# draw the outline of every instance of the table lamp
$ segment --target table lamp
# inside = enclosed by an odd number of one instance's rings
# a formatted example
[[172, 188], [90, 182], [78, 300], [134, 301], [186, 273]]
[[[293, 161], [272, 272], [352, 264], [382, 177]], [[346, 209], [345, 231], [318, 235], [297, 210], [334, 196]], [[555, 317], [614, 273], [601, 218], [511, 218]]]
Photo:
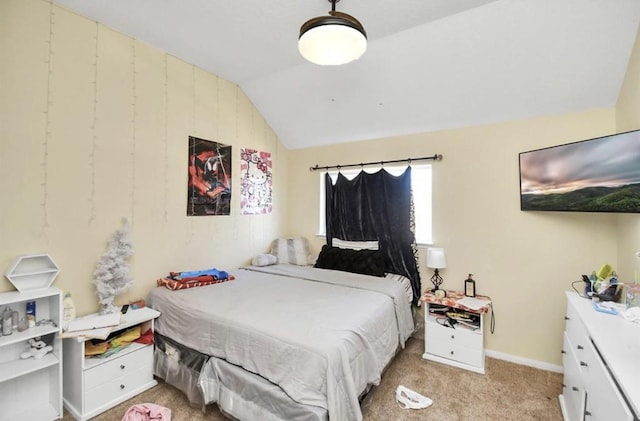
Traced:
[[434, 287], [430, 292], [434, 292], [438, 290], [444, 279], [439, 275], [439, 269], [446, 268], [446, 262], [444, 250], [443, 248], [427, 248], [427, 267], [434, 269], [434, 274], [431, 278], [431, 282], [433, 283]]

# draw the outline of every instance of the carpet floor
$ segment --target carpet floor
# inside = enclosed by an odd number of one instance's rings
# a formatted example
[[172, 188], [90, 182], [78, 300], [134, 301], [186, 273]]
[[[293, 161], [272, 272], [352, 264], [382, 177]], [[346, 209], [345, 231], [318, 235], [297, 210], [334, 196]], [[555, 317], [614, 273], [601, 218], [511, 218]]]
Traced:
[[[407, 421], [415, 420], [454, 421], [512, 420], [517, 421], [562, 421], [558, 397], [562, 390], [562, 375], [491, 358], [486, 359], [485, 376], [475, 373], [422, 359], [424, 344], [422, 338], [410, 338], [404, 349], [389, 366], [384, 374], [380, 385], [374, 389], [363, 405], [364, 421], [388, 420]], [[127, 409], [134, 404], [150, 402], [172, 409], [172, 421], [222, 421], [226, 419], [215, 405], [208, 406], [204, 414], [200, 408], [192, 408], [183, 393], [160, 380], [157, 386], [129, 400], [94, 418], [93, 421], [120, 421]], [[429, 408], [418, 410], [400, 409], [395, 400], [395, 388], [401, 384], [431, 399], [435, 402]], [[73, 420], [66, 411], [63, 420]]]

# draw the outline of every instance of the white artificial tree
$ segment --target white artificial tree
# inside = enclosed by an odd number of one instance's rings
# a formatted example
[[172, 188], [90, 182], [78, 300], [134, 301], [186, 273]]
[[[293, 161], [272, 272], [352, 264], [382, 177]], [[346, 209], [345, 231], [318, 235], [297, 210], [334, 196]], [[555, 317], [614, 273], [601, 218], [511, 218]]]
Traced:
[[94, 282], [96, 286], [97, 292], [102, 314], [118, 312], [120, 307], [114, 306], [113, 302], [117, 294], [124, 291], [132, 284], [132, 280], [129, 274], [129, 267], [128, 260], [133, 254], [133, 247], [129, 238], [127, 218], [122, 218], [123, 227], [113, 233], [109, 242], [107, 250], [100, 258], [97, 263], [94, 273]]

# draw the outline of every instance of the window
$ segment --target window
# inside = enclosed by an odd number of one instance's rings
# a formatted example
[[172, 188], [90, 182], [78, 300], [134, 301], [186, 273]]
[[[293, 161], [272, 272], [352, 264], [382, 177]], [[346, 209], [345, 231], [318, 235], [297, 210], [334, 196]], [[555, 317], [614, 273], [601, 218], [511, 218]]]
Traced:
[[[420, 165], [412, 164], [412, 190], [413, 196], [416, 227], [415, 228], [416, 242], [421, 245], [427, 245], [432, 243], [432, 186], [431, 165]], [[319, 181], [320, 185], [319, 192], [319, 218], [318, 235], [324, 236], [326, 227], [325, 218], [325, 175], [327, 171], [320, 173]], [[385, 170], [394, 175], [400, 175], [406, 168], [406, 166], [391, 166], [385, 165]], [[353, 179], [360, 171], [360, 169], [343, 169], [339, 171], [349, 179]], [[381, 166], [364, 168], [365, 172], [372, 173], [378, 171]], [[328, 171], [333, 181], [337, 178], [338, 170], [334, 171]]]

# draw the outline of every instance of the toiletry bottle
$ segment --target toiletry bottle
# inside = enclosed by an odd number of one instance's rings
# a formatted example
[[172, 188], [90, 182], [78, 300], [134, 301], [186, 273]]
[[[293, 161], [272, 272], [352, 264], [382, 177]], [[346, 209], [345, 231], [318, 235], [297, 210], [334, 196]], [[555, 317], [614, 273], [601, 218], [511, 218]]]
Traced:
[[9, 307], [5, 307], [5, 308], [2, 314], [2, 334], [3, 336], [7, 336], [12, 334], [12, 311]]
[[26, 303], [26, 316], [28, 323], [29, 328], [34, 327], [36, 323], [36, 302], [34, 301], [30, 301]]
[[19, 318], [19, 314], [17, 310], [14, 310], [12, 313], [12, 329], [13, 331], [17, 331], [18, 329]]
[[64, 296], [63, 305], [63, 320], [66, 322], [73, 320], [76, 316], [75, 306], [70, 293], [66, 292]]

